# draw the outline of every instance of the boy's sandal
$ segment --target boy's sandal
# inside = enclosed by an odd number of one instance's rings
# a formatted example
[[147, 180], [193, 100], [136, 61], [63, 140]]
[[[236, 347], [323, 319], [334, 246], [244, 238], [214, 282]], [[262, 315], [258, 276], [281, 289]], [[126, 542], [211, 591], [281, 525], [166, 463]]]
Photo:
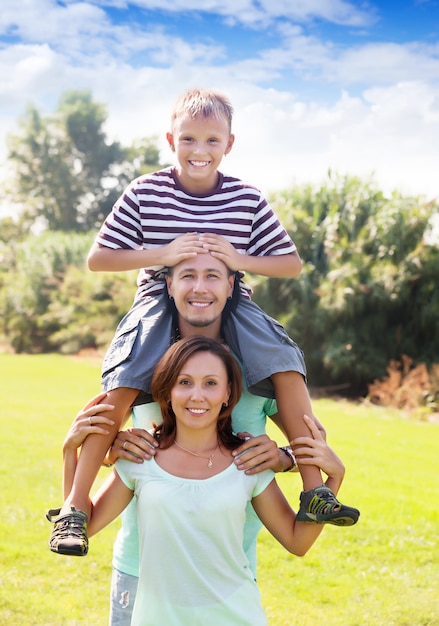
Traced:
[[60, 516], [61, 509], [50, 509], [46, 514], [46, 518], [54, 525], [49, 542], [49, 546], [51, 551], [59, 554], [75, 556], [85, 556], [88, 551], [87, 522], [88, 518], [85, 512], [77, 510], [71, 506], [71, 511]]
[[327, 523], [340, 526], [350, 526], [355, 524], [358, 520], [360, 513], [358, 509], [344, 505], [339, 502], [331, 490], [325, 484], [300, 494], [300, 508], [296, 520], [311, 523], [323, 524]]

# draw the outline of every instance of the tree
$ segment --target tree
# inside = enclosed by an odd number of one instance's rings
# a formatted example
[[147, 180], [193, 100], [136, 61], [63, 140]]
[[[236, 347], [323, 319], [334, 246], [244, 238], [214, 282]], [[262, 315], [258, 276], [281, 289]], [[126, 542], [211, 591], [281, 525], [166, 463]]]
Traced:
[[9, 161], [13, 168], [12, 180], [7, 196], [16, 208], [21, 220], [27, 227], [35, 225], [53, 230], [86, 232], [99, 226], [129, 180], [146, 171], [160, 168], [158, 149], [154, 146], [154, 138], [144, 138], [128, 147], [122, 147], [118, 141], [109, 142], [104, 130], [107, 115], [105, 106], [92, 100], [91, 92], [86, 91], [68, 91], [61, 96], [57, 109], [54, 114], [43, 117], [34, 105], [30, 105], [25, 114], [19, 121], [19, 132], [8, 137]]

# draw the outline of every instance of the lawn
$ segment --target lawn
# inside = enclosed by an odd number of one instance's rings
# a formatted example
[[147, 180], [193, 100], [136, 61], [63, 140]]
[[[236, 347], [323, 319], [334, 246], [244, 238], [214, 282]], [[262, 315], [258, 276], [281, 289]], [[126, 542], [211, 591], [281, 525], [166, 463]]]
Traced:
[[[316, 400], [313, 406], [327, 429], [330, 442], [346, 464], [347, 474], [340, 498], [361, 510], [360, 523], [350, 528], [327, 527], [309, 554], [301, 559], [289, 555], [264, 531], [260, 534], [258, 579], [270, 626], [382, 626], [439, 626], [439, 606], [438, 491], [435, 471], [439, 469], [439, 424], [415, 422], [394, 411], [330, 400]], [[88, 398], [98, 392], [100, 383], [99, 362], [52, 355], [20, 356], [2, 354], [0, 358], [2, 412], [2, 435], [0, 439], [0, 475], [2, 510], [0, 521], [0, 624], [51, 626], [103, 626], [107, 623], [112, 545], [118, 526], [118, 520], [93, 540], [87, 558], [69, 558], [52, 554], [47, 547], [50, 525], [44, 518], [45, 509], [61, 504], [61, 444], [71, 420]], [[300, 481], [296, 475], [284, 474], [277, 477], [295, 507], [298, 500]], [[110, 471], [103, 468], [98, 480], [102, 480]]]

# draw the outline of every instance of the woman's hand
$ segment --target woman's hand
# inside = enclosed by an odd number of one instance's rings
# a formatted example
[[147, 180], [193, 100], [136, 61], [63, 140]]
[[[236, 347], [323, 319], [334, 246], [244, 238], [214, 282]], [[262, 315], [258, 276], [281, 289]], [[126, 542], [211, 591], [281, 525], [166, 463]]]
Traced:
[[133, 462], [140, 463], [144, 460], [148, 460], [156, 454], [156, 450], [157, 442], [154, 438], [151, 433], [146, 430], [139, 428], [130, 428], [125, 430], [119, 431], [105, 459], [105, 464], [114, 464], [118, 458], [124, 458]]
[[271, 469], [276, 472], [281, 472], [288, 468], [291, 464], [291, 460], [287, 458], [284, 452], [278, 448], [277, 443], [264, 434], [256, 437], [254, 437], [247, 432], [239, 432], [238, 436], [247, 440], [231, 453], [235, 458], [235, 462], [238, 468], [248, 474], [257, 474], [267, 469]]
[[302, 465], [314, 465], [320, 468], [328, 477], [335, 478], [342, 480], [344, 476], [345, 470], [344, 466], [340, 459], [325, 441], [324, 435], [314, 420], [304, 414], [304, 420], [311, 432], [312, 436], [308, 437], [299, 437], [290, 442], [299, 467]]
[[111, 426], [114, 422], [107, 417], [100, 415], [101, 412], [112, 410], [114, 406], [100, 402], [108, 395], [104, 392], [91, 399], [77, 415], [66, 436], [63, 446], [63, 450], [77, 450], [83, 443], [86, 438], [89, 434], [108, 434], [109, 432], [105, 427], [106, 425]]
[[109, 432], [105, 427], [106, 425], [111, 426], [115, 422], [106, 417], [99, 414], [104, 411], [110, 411], [114, 409], [114, 405], [101, 403], [107, 394], [104, 392], [92, 398], [76, 416], [67, 434], [63, 444], [63, 490], [64, 500], [70, 494], [77, 465], [78, 455], [78, 450], [82, 445], [87, 436], [91, 434], [108, 434]]

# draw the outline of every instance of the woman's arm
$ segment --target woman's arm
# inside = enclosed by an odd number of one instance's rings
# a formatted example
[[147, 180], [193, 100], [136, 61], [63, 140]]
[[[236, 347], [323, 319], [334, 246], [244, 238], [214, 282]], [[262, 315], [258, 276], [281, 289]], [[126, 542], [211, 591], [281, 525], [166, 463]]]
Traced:
[[91, 500], [91, 512], [87, 527], [89, 537], [97, 533], [114, 520], [126, 507], [133, 498], [133, 491], [128, 488], [121, 479], [114, 469], [111, 475]]
[[314, 524], [310, 524], [303, 522], [297, 522], [295, 512], [291, 507], [277, 484], [274, 478], [266, 489], [259, 495], [252, 500], [252, 504], [258, 516], [264, 525], [275, 538], [282, 545], [290, 552], [298, 556], [304, 556], [315, 542], [323, 529], [323, 525]]
[[[67, 497], [71, 490], [78, 459], [78, 451], [86, 438], [90, 434], [109, 434], [105, 426], [113, 424], [112, 420], [99, 414], [100, 412], [112, 410], [113, 405], [100, 403], [107, 394], [103, 392], [90, 400], [75, 418], [67, 434], [63, 444], [63, 497]], [[149, 460], [155, 453], [155, 440], [152, 434], [144, 429], [134, 428], [129, 428], [118, 433], [103, 462], [104, 465], [110, 466], [114, 464], [118, 458], [124, 458], [136, 463], [141, 463], [145, 460]]]
[[318, 425], [313, 418], [305, 415], [304, 419], [312, 434], [312, 437], [300, 437], [295, 439], [291, 443], [298, 465], [314, 465], [320, 468], [328, 477], [325, 483], [332, 491], [336, 496], [340, 488], [344, 478], [345, 468], [341, 460], [326, 442], [326, 433], [321, 431]]
[[[323, 529], [323, 525], [298, 522], [295, 513], [291, 507], [274, 479], [263, 492], [251, 500], [256, 512], [271, 534], [290, 552], [298, 556], [303, 556], [315, 542]], [[326, 483], [336, 495], [344, 478], [345, 468], [336, 454], [329, 448], [315, 422], [305, 415], [305, 420], [312, 433], [312, 437], [302, 437], [291, 442], [295, 452], [298, 463], [317, 465], [328, 477]]]
[[[99, 403], [105, 398], [106, 393], [101, 393], [90, 400], [78, 414], [68, 432], [63, 445], [63, 485], [64, 497], [70, 492], [77, 463], [78, 455], [78, 450], [88, 435], [93, 433], [106, 434], [105, 426], [113, 423], [109, 418], [100, 415], [100, 412], [114, 409], [112, 405]], [[112, 521], [119, 515], [132, 499], [133, 493], [123, 482], [114, 469], [112, 474], [107, 480], [91, 501], [91, 512], [88, 523], [88, 535], [92, 536]]]

